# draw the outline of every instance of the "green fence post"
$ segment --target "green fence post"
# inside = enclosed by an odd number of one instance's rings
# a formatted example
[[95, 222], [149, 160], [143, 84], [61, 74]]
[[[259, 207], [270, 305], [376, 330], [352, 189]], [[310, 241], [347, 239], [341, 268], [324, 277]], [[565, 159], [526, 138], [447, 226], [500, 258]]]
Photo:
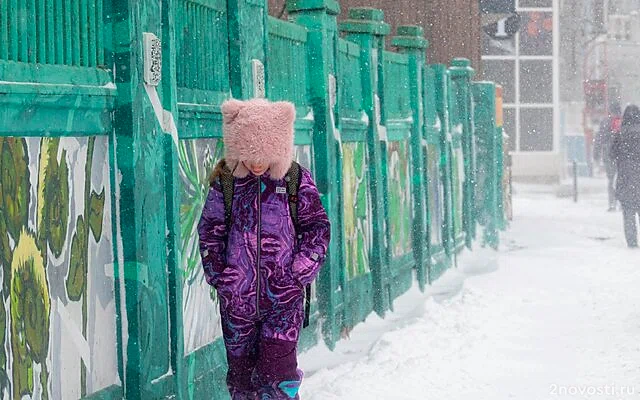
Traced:
[[426, 227], [426, 199], [425, 166], [423, 150], [423, 139], [422, 135], [424, 122], [423, 113], [423, 87], [425, 58], [425, 52], [428, 47], [428, 42], [424, 37], [423, 28], [416, 26], [400, 26], [397, 30], [397, 36], [393, 38], [392, 45], [397, 47], [401, 53], [407, 54], [409, 58], [410, 90], [411, 107], [413, 118], [411, 137], [411, 153], [414, 212], [414, 220], [412, 225], [413, 233], [413, 248], [419, 285], [422, 292], [428, 282], [428, 265], [430, 258], [428, 249], [429, 243]]
[[362, 51], [361, 62], [363, 85], [363, 108], [370, 122], [368, 128], [369, 178], [371, 185], [373, 216], [373, 240], [371, 260], [371, 268], [374, 304], [374, 309], [381, 317], [390, 307], [391, 300], [387, 277], [391, 275], [389, 268], [388, 251], [385, 236], [385, 212], [383, 176], [381, 166], [380, 107], [379, 94], [382, 90], [382, 61], [384, 45], [384, 37], [390, 33], [390, 26], [383, 21], [384, 14], [381, 10], [366, 8], [354, 8], [349, 11], [349, 19], [340, 24], [340, 31], [347, 33], [347, 39], [358, 44]]
[[464, 200], [463, 223], [463, 228], [465, 232], [465, 244], [470, 249], [476, 234], [475, 198], [475, 164], [473, 123], [473, 110], [470, 89], [470, 84], [474, 71], [469, 60], [462, 58], [457, 58], [452, 61], [449, 69], [453, 83], [454, 91], [453, 95], [457, 103], [463, 130], [462, 135], [462, 143], [464, 155], [464, 173], [465, 177], [463, 198]]
[[340, 137], [335, 125], [335, 87], [336, 67], [335, 51], [337, 44], [337, 16], [340, 11], [338, 2], [334, 0], [287, 0], [287, 11], [295, 22], [308, 29], [308, 58], [311, 102], [314, 115], [314, 124], [313, 145], [316, 170], [316, 182], [332, 224], [332, 238], [327, 261], [320, 273], [318, 284], [320, 308], [326, 322], [323, 326], [323, 332], [327, 345], [332, 349], [340, 336], [340, 318], [337, 314], [338, 293], [340, 273], [342, 266], [342, 247], [340, 197], [341, 171], [337, 168], [340, 148]]
[[[126, 343], [122, 343], [122, 356], [126, 361], [124, 368], [124, 397], [128, 399], [157, 398], [163, 397], [175, 391], [175, 375], [171, 372], [177, 356], [171, 337], [177, 335], [170, 322], [170, 271], [175, 268], [177, 246], [175, 242], [175, 205], [168, 202], [175, 178], [174, 172], [165, 170], [173, 167], [174, 154], [168, 148], [176, 136], [166, 134], [176, 130], [173, 117], [175, 109], [175, 75], [173, 68], [172, 38], [169, 13], [162, 15], [157, 2], [146, 0], [136, 3], [125, 0], [113, 0], [108, 26], [112, 31], [112, 58], [117, 94], [112, 142], [114, 176], [113, 205], [114, 247], [117, 258], [116, 281], [124, 283], [124, 300], [126, 311]], [[165, 40], [164, 70], [160, 86], [145, 83], [145, 50], [150, 51], [153, 46], [145, 46], [145, 33], [152, 33]], [[171, 10], [170, 1], [164, 1], [162, 9]]]
[[428, 243], [429, 270], [428, 274], [429, 284], [438, 278], [451, 266], [451, 260], [445, 249], [448, 232], [447, 223], [447, 210], [446, 206], [448, 190], [446, 184], [447, 169], [445, 168], [446, 164], [442, 159], [445, 154], [444, 143], [442, 139], [443, 123], [438, 114], [436, 96], [437, 89], [435, 69], [427, 64], [424, 69], [423, 100], [423, 140], [422, 149], [424, 153], [425, 173], [424, 180], [426, 189], [425, 194], [427, 204], [426, 209], [426, 239]]
[[267, 30], [267, 0], [228, 0], [229, 57], [230, 79], [232, 93], [234, 98], [245, 99], [256, 97], [264, 97], [265, 89], [265, 79], [264, 75], [265, 67], [267, 39], [268, 35]]
[[498, 211], [498, 175], [497, 171], [498, 159], [496, 138], [495, 85], [490, 82], [478, 82], [472, 84], [474, 111], [475, 134], [477, 139], [477, 152], [476, 177], [478, 189], [475, 206], [477, 210], [478, 221], [484, 228], [483, 243], [488, 245], [495, 249], [498, 245], [497, 219]]
[[493, 101], [494, 105], [493, 115], [494, 119], [493, 142], [494, 140], [494, 177], [496, 184], [496, 201], [494, 213], [496, 229], [496, 233], [498, 241], [497, 246], [499, 245], [499, 231], [504, 229], [504, 207], [503, 174], [504, 170], [503, 133], [502, 127], [503, 123], [502, 108], [502, 89], [499, 85], [494, 83]]
[[443, 239], [445, 252], [451, 260], [455, 255], [455, 249], [456, 245], [454, 209], [455, 205], [454, 201], [452, 169], [452, 135], [450, 130], [449, 101], [449, 73], [444, 64], [435, 64], [431, 66], [435, 74], [436, 88], [436, 109], [440, 123], [440, 144], [441, 154], [440, 167], [442, 171], [445, 191], [444, 211], [445, 217]]
[[[173, 126], [170, 121], [164, 128], [165, 132], [164, 138], [164, 156], [166, 216], [167, 266], [168, 276], [169, 298], [170, 340], [171, 369], [174, 373], [174, 388], [165, 389], [177, 394], [179, 400], [187, 397], [187, 371], [182, 361], [184, 357], [183, 278], [181, 266], [180, 227], [180, 202], [182, 186], [180, 181], [178, 153], [178, 134], [177, 130], [178, 120], [177, 68], [176, 63], [176, 10], [179, 0], [162, 0], [161, 4], [162, 42], [162, 79], [161, 83], [162, 101], [162, 107], [165, 111], [165, 118], [173, 119]], [[174, 132], [165, 131], [176, 128]]]

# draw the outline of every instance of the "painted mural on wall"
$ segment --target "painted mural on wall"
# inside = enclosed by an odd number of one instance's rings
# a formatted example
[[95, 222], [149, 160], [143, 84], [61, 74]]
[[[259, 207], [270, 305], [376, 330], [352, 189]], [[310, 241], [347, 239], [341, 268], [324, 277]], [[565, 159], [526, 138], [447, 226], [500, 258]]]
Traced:
[[2, 303], [0, 316], [0, 398], [74, 399], [119, 383], [116, 344], [116, 317], [114, 291], [110, 180], [108, 137], [74, 138], [40, 138], [0, 137], [0, 259], [2, 278]]
[[343, 199], [345, 254], [345, 266], [348, 278], [351, 279], [370, 272], [369, 261], [369, 256], [372, 243], [371, 203], [369, 193], [369, 187], [367, 165], [367, 150], [365, 142], [343, 143]]
[[428, 188], [428, 207], [430, 214], [430, 234], [431, 244], [435, 246], [443, 246], [443, 241], [444, 207], [444, 188], [440, 173], [439, 165], [440, 161], [440, 154], [438, 146], [434, 144], [428, 144], [426, 148], [426, 155], [425, 159], [426, 167], [425, 169]]
[[183, 283], [183, 308], [185, 353], [190, 353], [212, 342], [221, 335], [220, 319], [218, 305], [215, 291], [206, 283], [201, 263], [198, 244], [197, 226], [205, 203], [209, 188], [208, 178], [216, 163], [223, 155], [222, 139], [191, 139], [181, 140], [178, 153], [182, 186], [181, 190], [180, 215], [180, 228]]
[[405, 141], [394, 141], [388, 143], [388, 197], [392, 256], [396, 257], [408, 254], [412, 249], [412, 211], [409, 144]]

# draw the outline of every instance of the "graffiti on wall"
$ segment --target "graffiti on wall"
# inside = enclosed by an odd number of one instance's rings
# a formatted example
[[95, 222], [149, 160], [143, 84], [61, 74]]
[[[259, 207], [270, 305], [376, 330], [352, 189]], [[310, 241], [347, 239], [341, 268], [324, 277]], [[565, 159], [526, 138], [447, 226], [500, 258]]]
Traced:
[[439, 246], [443, 246], [443, 237], [442, 233], [444, 228], [444, 188], [443, 181], [440, 175], [440, 154], [438, 145], [434, 144], [428, 144], [425, 149], [426, 177], [428, 188], [428, 203], [430, 230], [430, 239], [432, 245]]
[[370, 272], [369, 253], [371, 248], [372, 232], [371, 204], [369, 191], [367, 161], [367, 150], [365, 142], [343, 143], [343, 197], [345, 260], [345, 266], [348, 278], [351, 279]]
[[78, 398], [118, 383], [116, 340], [116, 317], [114, 293], [110, 182], [108, 137], [74, 138], [37, 138], [3, 137], [0, 141], [0, 258], [2, 280], [2, 303], [0, 310], [0, 397], [46, 399]]
[[409, 144], [405, 141], [393, 141], [388, 143], [388, 182], [389, 188], [388, 192], [389, 216], [392, 256], [397, 257], [408, 254], [412, 249], [412, 212]]
[[178, 150], [181, 180], [180, 222], [181, 232], [180, 231], [182, 261], [181, 266], [183, 277], [183, 306], [185, 353], [190, 353], [212, 342], [221, 335], [220, 318], [215, 291], [206, 282], [201, 264], [198, 242], [197, 227], [206, 199], [209, 188], [209, 175], [223, 154], [222, 140], [216, 139], [190, 139], [180, 141], [180, 145]]
[[459, 147], [454, 149], [453, 153], [452, 172], [452, 180], [453, 188], [452, 192], [453, 196], [454, 216], [454, 233], [456, 237], [463, 234], [463, 187], [465, 178], [464, 173], [464, 157], [462, 148]]

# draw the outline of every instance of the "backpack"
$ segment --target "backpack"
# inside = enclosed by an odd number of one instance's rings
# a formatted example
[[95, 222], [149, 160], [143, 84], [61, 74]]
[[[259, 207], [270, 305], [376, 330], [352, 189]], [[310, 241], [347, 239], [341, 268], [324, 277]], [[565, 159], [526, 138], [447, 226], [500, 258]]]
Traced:
[[[227, 166], [224, 159], [219, 162], [214, 171], [213, 177], [219, 177], [224, 199], [225, 217], [225, 223], [228, 231], [231, 225], [232, 209], [235, 184], [235, 179], [231, 171]], [[296, 237], [300, 238], [297, 233], [299, 230], [297, 209], [298, 211], [298, 192], [302, 177], [300, 165], [294, 161], [284, 178], [287, 184], [287, 190], [290, 214], [296, 233]], [[305, 287], [305, 296], [303, 329], [309, 325], [311, 295], [311, 286], [310, 284]]]

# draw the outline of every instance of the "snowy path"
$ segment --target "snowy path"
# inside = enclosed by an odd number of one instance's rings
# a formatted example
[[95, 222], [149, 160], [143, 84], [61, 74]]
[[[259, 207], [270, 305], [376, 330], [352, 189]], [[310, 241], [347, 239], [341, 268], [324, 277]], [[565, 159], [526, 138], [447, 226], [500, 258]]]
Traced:
[[301, 365], [307, 374], [301, 390], [303, 400], [353, 399], [423, 399], [480, 400], [523, 399], [527, 400], [566, 399], [640, 399], [640, 251], [627, 250], [623, 241], [621, 213], [606, 213], [604, 193], [583, 197], [577, 205], [566, 199], [558, 199], [538, 187], [522, 187], [515, 200], [515, 220], [503, 239], [500, 254], [483, 251], [465, 254], [457, 270], [450, 271], [424, 295], [414, 289], [396, 302], [395, 311], [384, 320], [372, 315], [331, 353], [323, 346], [302, 354]]

